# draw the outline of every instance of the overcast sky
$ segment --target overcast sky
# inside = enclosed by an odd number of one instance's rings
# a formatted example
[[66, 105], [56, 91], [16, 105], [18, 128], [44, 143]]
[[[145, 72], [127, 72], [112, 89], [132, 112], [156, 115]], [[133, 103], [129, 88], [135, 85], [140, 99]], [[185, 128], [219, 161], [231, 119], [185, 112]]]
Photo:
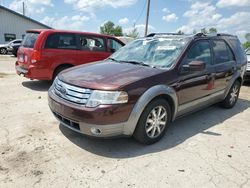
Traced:
[[[26, 15], [50, 26], [54, 28], [60, 29], [79, 30], [84, 31], [99, 32], [99, 27], [108, 20], [120, 25], [123, 27], [124, 32], [128, 32], [133, 27], [134, 23], [142, 35], [144, 30], [146, 10], [146, 0], [59, 0], [24, 0], [25, 3]], [[245, 32], [250, 32], [250, 0], [151, 0], [151, 8], [149, 24], [149, 32], [174, 32], [180, 30], [186, 33], [192, 33], [194, 29], [198, 31], [202, 28], [216, 27], [219, 32], [224, 32], [239, 35], [243, 40]], [[1, 4], [15, 11], [22, 12], [22, 4], [23, 0], [0, 0]]]

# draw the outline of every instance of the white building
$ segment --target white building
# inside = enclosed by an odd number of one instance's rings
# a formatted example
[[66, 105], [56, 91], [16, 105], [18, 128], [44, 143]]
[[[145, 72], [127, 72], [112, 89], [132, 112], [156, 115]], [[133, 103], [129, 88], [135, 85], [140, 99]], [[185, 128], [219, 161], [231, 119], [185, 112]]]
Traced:
[[28, 29], [50, 29], [52, 28], [48, 26], [25, 16], [0, 5], [0, 44], [6, 43], [12, 40], [17, 39], [22, 39]]

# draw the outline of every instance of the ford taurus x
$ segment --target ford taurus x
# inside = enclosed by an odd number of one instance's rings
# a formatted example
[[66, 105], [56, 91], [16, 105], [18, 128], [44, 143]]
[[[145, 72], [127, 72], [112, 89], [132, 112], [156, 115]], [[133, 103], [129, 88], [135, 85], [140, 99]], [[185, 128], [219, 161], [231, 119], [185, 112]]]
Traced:
[[245, 70], [247, 61], [244, 51], [237, 37], [225, 34], [209, 35], [200, 34], [194, 35], [159, 34], [151, 34], [144, 38], [135, 40], [119, 50], [106, 60], [90, 64], [80, 66], [66, 70], [56, 78], [49, 91], [49, 105], [55, 117], [59, 120], [61, 124], [75, 131], [88, 135], [97, 137], [132, 136], [141, 143], [148, 144], [154, 143], [162, 138], [165, 133], [170, 122], [186, 114], [215, 103], [219, 103], [226, 108], [232, 108], [237, 101]]

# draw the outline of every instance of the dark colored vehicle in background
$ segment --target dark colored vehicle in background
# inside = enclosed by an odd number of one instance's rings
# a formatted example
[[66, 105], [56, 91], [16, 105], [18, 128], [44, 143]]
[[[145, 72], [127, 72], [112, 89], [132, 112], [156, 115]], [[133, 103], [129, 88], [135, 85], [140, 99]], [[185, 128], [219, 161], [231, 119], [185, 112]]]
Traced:
[[0, 47], [0, 54], [6, 54], [11, 51], [12, 53], [12, 47], [16, 45], [20, 45], [22, 41], [22, 39], [17, 39], [13, 40], [6, 44], [1, 44]]
[[249, 83], [250, 79], [250, 46], [247, 50], [246, 48], [247, 61], [248, 60], [247, 66], [245, 74], [245, 81], [248, 81]]
[[31, 79], [46, 80], [51, 80], [55, 78], [57, 74], [63, 70], [76, 65], [84, 64], [105, 59], [111, 55], [114, 52], [125, 44], [115, 37], [93, 33], [57, 30], [49, 29], [47, 30], [29, 30], [26, 34], [21, 46], [18, 51], [18, 59], [16, 63], [16, 70], [17, 74], [22, 75], [26, 77]]
[[21, 46], [21, 42], [19, 43], [14, 44], [9, 47], [8, 46], [8, 50], [7, 48], [8, 52], [11, 52], [16, 58], [17, 56], [17, 52], [20, 46]]
[[148, 37], [136, 40], [130, 43], [115, 53], [109, 58], [100, 63], [100, 62], [80, 66], [66, 70], [58, 75], [49, 91], [49, 105], [55, 117], [59, 120], [61, 124], [75, 131], [88, 135], [96, 137], [108, 137], [124, 135], [127, 136], [132, 136], [142, 143], [147, 144], [151, 144], [160, 140], [165, 133], [170, 122], [182, 116], [218, 102], [225, 108], [232, 108], [237, 101], [245, 70], [247, 61], [245, 53], [237, 37], [232, 35], [218, 34], [216, 36], [200, 34], [192, 35], [162, 34], [150, 34]]

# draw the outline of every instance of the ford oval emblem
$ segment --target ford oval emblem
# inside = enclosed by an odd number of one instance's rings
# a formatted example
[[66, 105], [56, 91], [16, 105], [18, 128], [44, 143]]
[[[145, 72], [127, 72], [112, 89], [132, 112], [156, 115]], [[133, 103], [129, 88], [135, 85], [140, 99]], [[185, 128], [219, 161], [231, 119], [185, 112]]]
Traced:
[[66, 96], [67, 92], [66, 88], [62, 87], [61, 86], [60, 91], [64, 96], [65, 94]]

